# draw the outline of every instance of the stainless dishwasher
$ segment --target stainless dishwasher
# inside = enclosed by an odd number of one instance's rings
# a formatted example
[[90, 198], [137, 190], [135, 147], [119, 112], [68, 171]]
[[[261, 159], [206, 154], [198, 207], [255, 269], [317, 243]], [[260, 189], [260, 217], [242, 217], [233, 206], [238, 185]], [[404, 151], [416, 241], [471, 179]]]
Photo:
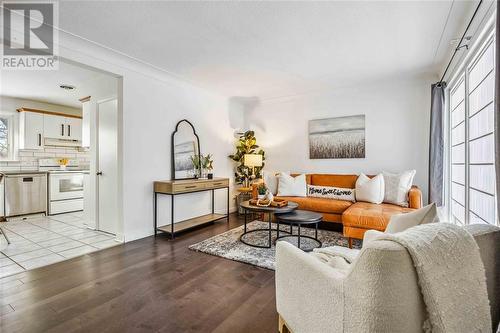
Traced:
[[5, 180], [4, 186], [5, 196], [5, 215], [6, 217], [39, 213], [46, 213], [47, 209], [47, 175], [44, 173], [25, 173], [21, 174], [4, 174]]

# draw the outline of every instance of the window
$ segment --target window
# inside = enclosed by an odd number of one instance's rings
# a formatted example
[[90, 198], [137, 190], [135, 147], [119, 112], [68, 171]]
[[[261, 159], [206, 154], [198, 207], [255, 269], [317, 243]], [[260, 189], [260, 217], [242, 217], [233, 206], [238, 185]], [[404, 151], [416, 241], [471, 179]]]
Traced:
[[9, 136], [8, 134], [9, 124], [8, 118], [4, 117], [0, 117], [0, 155], [3, 159], [4, 158], [8, 157], [9, 149]]
[[8, 160], [13, 158], [13, 153], [14, 149], [13, 144], [14, 131], [13, 130], [14, 124], [12, 115], [5, 115], [0, 113], [0, 160]]
[[492, 37], [485, 44], [465, 67], [464, 71], [451, 86], [450, 93], [449, 113], [450, 143], [450, 208], [452, 221], [459, 224], [485, 223], [492, 224], [497, 224], [494, 154], [494, 134], [493, 119], [494, 115], [495, 69], [495, 44]]

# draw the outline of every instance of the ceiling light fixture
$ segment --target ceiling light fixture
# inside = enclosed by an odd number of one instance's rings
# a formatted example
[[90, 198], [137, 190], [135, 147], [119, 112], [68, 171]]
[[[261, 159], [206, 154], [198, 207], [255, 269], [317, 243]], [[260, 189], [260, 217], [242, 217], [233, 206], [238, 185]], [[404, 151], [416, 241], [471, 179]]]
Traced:
[[62, 89], [67, 90], [69, 91], [70, 90], [75, 90], [76, 88], [76, 87], [71, 85], [65, 84], [61, 84], [58, 86]]

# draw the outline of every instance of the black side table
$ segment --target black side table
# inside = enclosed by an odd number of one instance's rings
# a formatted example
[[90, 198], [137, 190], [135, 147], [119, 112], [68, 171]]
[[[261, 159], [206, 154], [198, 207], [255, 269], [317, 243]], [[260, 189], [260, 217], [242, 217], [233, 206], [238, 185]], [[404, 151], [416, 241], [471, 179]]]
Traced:
[[[278, 240], [290, 237], [297, 237], [297, 246], [300, 250], [301, 246], [301, 238], [305, 238], [310, 239], [316, 242], [318, 246], [316, 247], [322, 247], [322, 242], [318, 238], [318, 225], [322, 220], [322, 215], [318, 213], [308, 211], [300, 210], [296, 210], [291, 212], [282, 214], [276, 215], [277, 223], [278, 223], [277, 230], [278, 235], [277, 240]], [[315, 224], [315, 237], [305, 235], [301, 235], [301, 226], [309, 224]], [[279, 236], [279, 227], [280, 223], [290, 224], [290, 235]], [[292, 234], [292, 229], [293, 225], [297, 225], [298, 229], [298, 234], [296, 235]], [[304, 251], [310, 251], [315, 247], [308, 249]]]

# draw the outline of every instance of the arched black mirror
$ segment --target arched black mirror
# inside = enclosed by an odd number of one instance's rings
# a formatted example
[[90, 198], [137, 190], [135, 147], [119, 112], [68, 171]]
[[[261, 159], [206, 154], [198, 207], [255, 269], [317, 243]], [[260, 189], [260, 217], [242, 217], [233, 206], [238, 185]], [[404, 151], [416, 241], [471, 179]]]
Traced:
[[200, 170], [199, 166], [200, 148], [199, 138], [193, 125], [187, 120], [183, 119], [177, 123], [174, 132], [172, 133], [171, 142], [172, 180], [187, 179], [192, 179], [200, 177]]

